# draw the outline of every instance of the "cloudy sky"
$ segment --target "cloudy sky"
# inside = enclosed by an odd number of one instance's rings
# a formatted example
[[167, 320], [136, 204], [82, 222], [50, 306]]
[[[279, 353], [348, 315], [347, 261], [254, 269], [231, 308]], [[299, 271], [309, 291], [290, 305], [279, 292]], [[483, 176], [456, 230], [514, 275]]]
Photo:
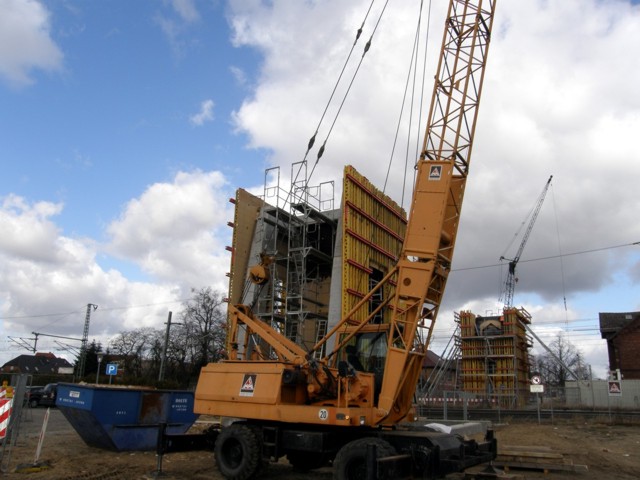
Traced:
[[[315, 0], [103, 1], [0, 0], [0, 364], [27, 350], [33, 332], [81, 338], [87, 304], [95, 304], [89, 337], [106, 343], [116, 332], [143, 326], [162, 328], [169, 311], [177, 312], [193, 287], [226, 290], [232, 213], [228, 200], [239, 186], [261, 194], [267, 168], [280, 167], [280, 185], [286, 187], [293, 162], [301, 162], [369, 6], [369, 1]], [[498, 6], [454, 268], [439, 319], [434, 349], [441, 349], [454, 332], [453, 312], [466, 308], [478, 313], [495, 311], [506, 268], [498, 258], [513, 255], [521, 239], [516, 236], [550, 174], [554, 179], [519, 265], [515, 302], [531, 312], [536, 333], [549, 343], [560, 331], [580, 348], [599, 376], [607, 370], [606, 348], [598, 332], [598, 312], [640, 311], [640, 244], [638, 180], [640, 176], [637, 141], [640, 124], [640, 65], [633, 52], [640, 51], [640, 6], [629, 0], [502, 0]], [[404, 146], [392, 153], [418, 15], [418, 1], [396, 0], [386, 8], [311, 182], [340, 181], [343, 166], [350, 163], [381, 187], [393, 157], [386, 193], [403, 203]], [[446, 1], [433, 1], [430, 25], [425, 15], [422, 31], [429, 34], [427, 78], [432, 78], [442, 33]], [[375, 1], [353, 58], [360, 60], [364, 41], [373, 35], [383, 3]], [[58, 352], [75, 341], [40, 336], [37, 350]], [[335, 101], [320, 129], [318, 144], [325, 139], [336, 113]]]

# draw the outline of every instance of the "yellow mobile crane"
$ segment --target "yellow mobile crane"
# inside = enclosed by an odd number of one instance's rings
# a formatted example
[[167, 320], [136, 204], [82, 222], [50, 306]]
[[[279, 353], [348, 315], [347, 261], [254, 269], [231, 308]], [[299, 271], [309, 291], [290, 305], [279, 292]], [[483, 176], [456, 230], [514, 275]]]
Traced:
[[[407, 469], [420, 476], [436, 477], [493, 459], [497, 445], [491, 437], [480, 443], [403, 422], [413, 419], [412, 407], [416, 387], [451, 266], [464, 193], [495, 10], [495, 0], [450, 0], [441, 50], [422, 151], [416, 166], [416, 180], [400, 260], [360, 302], [308, 351], [253, 314], [249, 305], [229, 305], [228, 360], [203, 367], [195, 392], [195, 413], [220, 416], [225, 419], [215, 445], [216, 464], [226, 478], [241, 480], [255, 477], [265, 459], [277, 459], [285, 455], [294, 467], [310, 470], [332, 462], [336, 479], [364, 478], [367, 450], [375, 449], [375, 457], [404, 457]], [[366, 341], [382, 350], [384, 369], [369, 373], [349, 362], [347, 347], [357, 347]], [[370, 309], [372, 296], [391, 283], [395, 294]], [[268, 281], [267, 269], [258, 267], [250, 274], [256, 284]], [[383, 472], [381, 467], [377, 478], [396, 478], [399, 470]], [[386, 322], [372, 321], [381, 310], [389, 311]], [[257, 355], [262, 347], [269, 349], [270, 355]], [[331, 345], [328, 354], [317, 355]]]

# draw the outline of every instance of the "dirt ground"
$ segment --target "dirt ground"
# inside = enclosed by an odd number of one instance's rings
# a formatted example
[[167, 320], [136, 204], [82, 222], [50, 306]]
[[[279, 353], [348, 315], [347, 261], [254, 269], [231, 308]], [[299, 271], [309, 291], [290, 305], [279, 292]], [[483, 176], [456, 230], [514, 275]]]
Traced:
[[[16, 446], [5, 447], [2, 459], [3, 477], [8, 479], [95, 480], [122, 480], [164, 478], [169, 480], [178, 479], [199, 479], [218, 480], [222, 478], [216, 470], [212, 452], [171, 453], [163, 457], [161, 475], [157, 475], [158, 460], [154, 452], [111, 452], [88, 447], [67, 422], [58, 410], [52, 409], [48, 428], [43, 442], [40, 461], [51, 465], [46, 470], [28, 472], [28, 467], [33, 465], [45, 409], [35, 409], [27, 412], [20, 425], [20, 432]], [[550, 447], [553, 452], [562, 453], [566, 459], [576, 465], [587, 465], [588, 471], [554, 471], [509, 469], [509, 473], [522, 475], [518, 478], [573, 479], [640, 479], [640, 425], [610, 425], [602, 423], [577, 420], [552, 424], [527, 423], [498, 425], [494, 427], [500, 450], [509, 446]], [[309, 480], [331, 478], [331, 469], [327, 468], [304, 474], [294, 472], [285, 460], [278, 464], [272, 464], [261, 474], [262, 479]], [[461, 479], [463, 475], [458, 474], [447, 477], [453, 479]], [[15, 471], [20, 466], [21, 474]]]

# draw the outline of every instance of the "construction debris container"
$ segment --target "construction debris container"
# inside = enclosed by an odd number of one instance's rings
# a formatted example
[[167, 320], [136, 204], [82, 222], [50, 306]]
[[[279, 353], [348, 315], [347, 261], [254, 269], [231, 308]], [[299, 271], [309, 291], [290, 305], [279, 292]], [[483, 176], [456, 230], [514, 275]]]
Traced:
[[119, 451], [135, 451], [154, 450], [157, 445], [159, 425], [166, 424], [166, 434], [183, 434], [191, 427], [198, 416], [193, 413], [194, 399], [194, 391], [160, 390], [136, 387], [109, 386], [59, 383], [58, 387], [56, 405], [87, 445], [98, 448]]

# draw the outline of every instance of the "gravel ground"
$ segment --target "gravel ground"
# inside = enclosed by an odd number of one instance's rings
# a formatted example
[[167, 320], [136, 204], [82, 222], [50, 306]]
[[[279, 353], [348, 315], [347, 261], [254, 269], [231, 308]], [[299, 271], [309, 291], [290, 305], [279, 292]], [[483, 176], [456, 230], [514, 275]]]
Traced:
[[[45, 408], [24, 410], [16, 446], [4, 446], [2, 461], [5, 478], [13, 479], [90, 480], [124, 480], [157, 478], [174, 479], [195, 479], [222, 480], [216, 468], [212, 452], [205, 451], [173, 453], [164, 456], [162, 463], [162, 475], [157, 475], [158, 460], [154, 452], [113, 452], [87, 447], [58, 409], [51, 409], [50, 418], [40, 457], [41, 465], [49, 467], [40, 471], [36, 468], [28, 473], [17, 473], [16, 468], [20, 466], [23, 472], [33, 465]], [[640, 478], [640, 425], [611, 425], [577, 420], [551, 424], [505, 424], [495, 426], [499, 449], [509, 446], [551, 447], [554, 452], [562, 453], [567, 460], [579, 465], [586, 465], [589, 470], [580, 472], [565, 472], [534, 470], [510, 470], [523, 478], [568, 479], [586, 480], [612, 478], [624, 480]], [[332, 477], [331, 469], [327, 468], [303, 474], [293, 471], [285, 460], [267, 467], [259, 478], [268, 479], [301, 480], [328, 479]], [[449, 477], [458, 480], [463, 475], [457, 474]]]

